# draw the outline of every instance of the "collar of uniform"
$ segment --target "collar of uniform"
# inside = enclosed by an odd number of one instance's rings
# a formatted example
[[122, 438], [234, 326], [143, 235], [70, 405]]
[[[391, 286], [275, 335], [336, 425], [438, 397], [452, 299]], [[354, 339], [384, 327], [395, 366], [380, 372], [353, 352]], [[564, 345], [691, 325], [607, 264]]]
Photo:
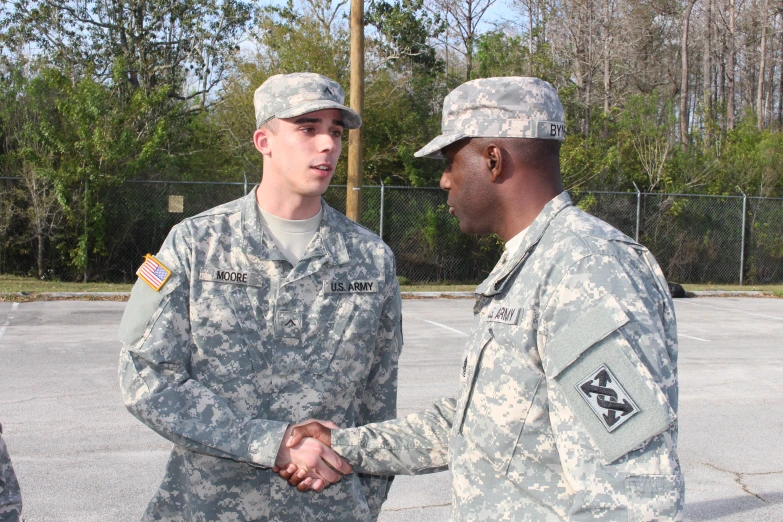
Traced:
[[[318, 256], [321, 252], [326, 254], [329, 263], [335, 265], [344, 264], [350, 260], [342, 233], [345, 228], [344, 222], [346, 218], [330, 207], [322, 197], [321, 202], [324, 213], [313, 243], [304, 254], [302, 259]], [[275, 260], [285, 260], [284, 256], [279, 251], [271, 238], [265, 234], [256, 197], [257, 186], [243, 198], [241, 206], [242, 234], [242, 247], [246, 252], [254, 254], [260, 259]], [[323, 240], [328, 237], [328, 241]]]
[[512, 274], [519, 268], [535, 247], [556, 215], [564, 209], [572, 205], [571, 199], [567, 192], [564, 191], [548, 202], [528, 228], [522, 242], [514, 252], [508, 252], [508, 256], [504, 255], [487, 278], [476, 288], [476, 293], [491, 296], [501, 292]]
[[272, 239], [265, 233], [258, 204], [256, 198], [256, 192], [258, 185], [242, 198], [241, 207], [241, 225], [242, 229], [241, 242], [241, 247], [243, 251], [264, 260], [283, 260], [287, 259], [280, 252]]
[[[344, 240], [343, 233], [345, 227], [344, 222], [347, 218], [330, 207], [322, 197], [321, 202], [323, 210], [323, 216], [319, 227], [316, 233], [320, 246], [326, 254], [330, 264], [337, 265], [346, 263], [350, 260]], [[309, 256], [308, 252], [304, 256]]]

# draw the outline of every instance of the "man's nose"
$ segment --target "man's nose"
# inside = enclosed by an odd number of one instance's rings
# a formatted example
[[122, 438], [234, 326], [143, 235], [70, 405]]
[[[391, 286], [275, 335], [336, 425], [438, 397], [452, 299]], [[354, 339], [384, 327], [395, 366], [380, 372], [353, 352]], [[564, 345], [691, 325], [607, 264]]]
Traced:
[[448, 191], [451, 187], [451, 182], [450, 177], [447, 171], [444, 171], [440, 179], [440, 183], [439, 184], [441, 189]]
[[322, 152], [329, 152], [333, 150], [336, 146], [335, 140], [333, 136], [329, 132], [325, 132], [318, 135], [318, 150]]

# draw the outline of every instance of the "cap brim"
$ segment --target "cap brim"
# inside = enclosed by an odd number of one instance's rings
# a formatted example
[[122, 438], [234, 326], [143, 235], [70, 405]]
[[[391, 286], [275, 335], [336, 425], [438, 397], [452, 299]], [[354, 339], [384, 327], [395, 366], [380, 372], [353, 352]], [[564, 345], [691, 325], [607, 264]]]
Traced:
[[346, 129], [354, 129], [359, 128], [362, 124], [362, 120], [358, 113], [351, 109], [334, 101], [326, 100], [313, 100], [297, 105], [279, 113], [275, 114], [275, 118], [291, 118], [312, 112], [328, 109], [336, 109], [341, 111], [343, 115], [343, 119]]
[[443, 159], [444, 157], [442, 149], [455, 142], [468, 136], [464, 134], [450, 134], [446, 135], [441, 135], [436, 137], [421, 149], [413, 154], [416, 157], [424, 157], [432, 159]]

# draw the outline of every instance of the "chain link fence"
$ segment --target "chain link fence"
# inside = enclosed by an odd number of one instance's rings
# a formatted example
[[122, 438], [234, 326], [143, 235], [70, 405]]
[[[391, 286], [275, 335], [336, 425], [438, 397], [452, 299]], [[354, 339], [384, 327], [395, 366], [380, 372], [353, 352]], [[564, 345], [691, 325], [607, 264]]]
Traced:
[[[584, 191], [571, 193], [575, 204], [644, 244], [653, 252], [670, 281], [683, 283], [743, 283], [766, 284], [783, 282], [783, 200], [735, 196], [717, 196]], [[362, 225], [382, 236], [396, 254], [398, 274], [402, 282], [428, 282], [475, 283], [485, 278], [504, 248], [499, 238], [462, 235], [456, 219], [448, 213], [446, 192], [436, 188], [366, 186], [362, 188]], [[89, 279], [131, 282], [144, 254], [156, 252], [172, 226], [183, 219], [244, 195], [252, 186], [242, 183], [130, 181], [103, 189], [94, 197], [103, 208], [102, 245], [88, 258]], [[31, 212], [31, 192], [24, 179], [0, 179], [0, 273], [36, 275], [39, 259], [47, 277], [66, 279], [81, 278], [70, 267], [69, 258], [80, 233], [78, 219], [49, 215], [56, 225], [46, 231], [39, 251], [34, 223], [42, 224]], [[324, 195], [326, 202], [340, 212], [345, 212], [346, 186], [331, 186]]]

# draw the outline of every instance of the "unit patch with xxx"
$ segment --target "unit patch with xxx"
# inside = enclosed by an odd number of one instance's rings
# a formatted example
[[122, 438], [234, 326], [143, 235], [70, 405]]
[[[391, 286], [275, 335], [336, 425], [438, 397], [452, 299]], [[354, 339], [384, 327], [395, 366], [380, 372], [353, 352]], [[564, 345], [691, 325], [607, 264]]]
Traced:
[[577, 391], [588, 404], [608, 431], [612, 432], [626, 422], [640, 410], [606, 365], [602, 364], [599, 368], [592, 372], [584, 379], [576, 384]]

